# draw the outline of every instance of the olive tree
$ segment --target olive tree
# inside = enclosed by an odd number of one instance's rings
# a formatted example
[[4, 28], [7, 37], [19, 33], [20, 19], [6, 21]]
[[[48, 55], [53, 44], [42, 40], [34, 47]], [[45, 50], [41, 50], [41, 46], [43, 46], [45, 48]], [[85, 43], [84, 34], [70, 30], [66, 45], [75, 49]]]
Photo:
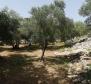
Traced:
[[19, 43], [18, 40], [19, 34], [17, 30], [18, 27], [19, 29], [19, 24], [20, 26], [18, 19], [11, 17], [11, 16], [8, 10], [4, 9], [0, 11], [0, 37], [2, 41], [6, 43], [10, 43], [13, 47], [14, 48], [18, 48], [19, 47]]
[[64, 41], [68, 39], [70, 39], [74, 36], [72, 36], [72, 32], [70, 31], [73, 31], [73, 25], [74, 27], [72, 20], [71, 20], [65, 16], [65, 14], [64, 10], [65, 6], [64, 2], [59, 0], [55, 0], [54, 3], [50, 4], [51, 5], [47, 5], [40, 7], [32, 8], [31, 15], [32, 13], [32, 27], [34, 28], [33, 33], [34, 31], [34, 40], [36, 40], [36, 42], [40, 45], [42, 50], [42, 54], [41, 59], [44, 60], [44, 54], [47, 47], [50, 41], [51, 42], [55, 42], [60, 36], [60, 39]]
[[83, 4], [79, 10], [79, 14], [84, 17], [86, 17], [86, 20], [85, 21], [88, 27], [91, 27], [91, 0], [85, 0], [84, 4]]
[[87, 31], [86, 24], [82, 22], [79, 21], [74, 23], [75, 31], [78, 33], [77, 36], [82, 36], [87, 34]]

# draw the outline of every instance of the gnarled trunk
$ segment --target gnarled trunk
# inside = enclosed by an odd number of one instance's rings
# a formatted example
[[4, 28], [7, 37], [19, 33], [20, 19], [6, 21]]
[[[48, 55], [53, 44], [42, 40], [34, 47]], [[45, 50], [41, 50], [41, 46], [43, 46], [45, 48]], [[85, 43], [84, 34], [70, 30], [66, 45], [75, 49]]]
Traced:
[[12, 44], [13, 49], [19, 49], [19, 41], [14, 41], [16, 42]]
[[41, 60], [44, 61], [44, 54], [46, 49], [48, 45], [48, 43], [46, 39], [44, 42], [44, 45], [42, 45], [42, 51]]

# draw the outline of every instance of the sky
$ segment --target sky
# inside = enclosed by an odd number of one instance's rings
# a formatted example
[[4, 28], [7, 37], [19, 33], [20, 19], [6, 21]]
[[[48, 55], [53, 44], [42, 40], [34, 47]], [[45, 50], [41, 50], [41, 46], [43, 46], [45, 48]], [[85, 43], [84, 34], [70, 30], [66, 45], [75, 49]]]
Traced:
[[[53, 0], [0, 0], [0, 9], [2, 9], [4, 7], [8, 7], [9, 9], [13, 9], [14, 10], [20, 14], [20, 16], [25, 17], [29, 17], [30, 16], [29, 11], [30, 11], [32, 7], [36, 7], [41, 6], [43, 5], [52, 3]], [[75, 21], [84, 21], [84, 18], [79, 15], [78, 12], [80, 11], [78, 11], [81, 6], [85, 1], [86, 0], [64, 0], [66, 4], [65, 12], [67, 17], [68, 17], [74, 20]]]

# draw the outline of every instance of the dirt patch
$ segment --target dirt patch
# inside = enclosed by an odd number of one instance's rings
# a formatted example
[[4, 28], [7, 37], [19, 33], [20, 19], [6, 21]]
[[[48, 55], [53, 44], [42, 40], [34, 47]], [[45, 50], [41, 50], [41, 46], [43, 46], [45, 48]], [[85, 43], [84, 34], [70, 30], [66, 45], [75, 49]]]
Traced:
[[[42, 51], [40, 49], [36, 50], [30, 50], [32, 49], [28, 50], [27, 49], [23, 50], [15, 50], [17, 51], [13, 50], [12, 49], [10, 46], [0, 46], [1, 50], [0, 51], [0, 56], [8, 56], [16, 54], [18, 54], [30, 56], [36, 56], [40, 57], [42, 53]], [[46, 50], [45, 55], [46, 56], [55, 56], [54, 52], [56, 51], [51, 50], [53, 51], [49, 50]]]

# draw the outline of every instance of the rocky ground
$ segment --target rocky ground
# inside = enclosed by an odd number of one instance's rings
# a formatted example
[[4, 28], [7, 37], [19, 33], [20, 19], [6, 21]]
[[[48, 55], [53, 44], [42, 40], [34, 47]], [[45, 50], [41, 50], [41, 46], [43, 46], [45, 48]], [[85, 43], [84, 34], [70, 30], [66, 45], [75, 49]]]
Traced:
[[[67, 48], [66, 47], [65, 52], [59, 53], [56, 52], [55, 54], [59, 55], [57, 56], [62, 56], [68, 58], [66, 59], [71, 59], [71, 61], [72, 62], [68, 63], [68, 78], [71, 78], [73, 80], [74, 84], [91, 84], [91, 73], [88, 72], [91, 72], [91, 38], [89, 37], [90, 38], [86, 38], [86, 40], [84, 40], [81, 42], [76, 43], [73, 47], [69, 48]], [[90, 75], [87, 75], [88, 74]]]

